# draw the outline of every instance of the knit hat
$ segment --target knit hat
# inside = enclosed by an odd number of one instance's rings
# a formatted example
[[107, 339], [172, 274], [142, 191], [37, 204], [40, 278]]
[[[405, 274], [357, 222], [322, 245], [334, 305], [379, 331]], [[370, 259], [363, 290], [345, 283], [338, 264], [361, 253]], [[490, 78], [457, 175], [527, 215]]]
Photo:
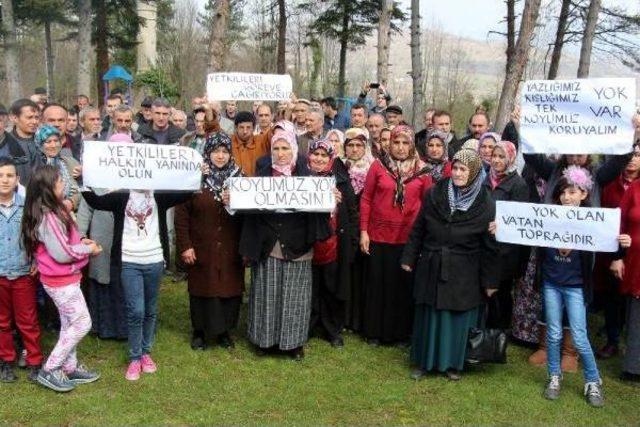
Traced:
[[234, 124], [237, 126], [241, 123], [249, 122], [255, 125], [255, 117], [253, 113], [251, 112], [245, 111], [242, 111], [238, 112], [234, 120]]
[[36, 144], [41, 145], [49, 138], [54, 135], [60, 137], [60, 131], [55, 127], [48, 124], [44, 124], [38, 128], [35, 134], [35, 140]]
[[469, 177], [467, 182], [469, 183], [473, 182], [482, 169], [482, 162], [477, 152], [467, 149], [462, 149], [455, 154], [453, 158], [453, 164], [459, 162], [466, 166], [469, 170]]

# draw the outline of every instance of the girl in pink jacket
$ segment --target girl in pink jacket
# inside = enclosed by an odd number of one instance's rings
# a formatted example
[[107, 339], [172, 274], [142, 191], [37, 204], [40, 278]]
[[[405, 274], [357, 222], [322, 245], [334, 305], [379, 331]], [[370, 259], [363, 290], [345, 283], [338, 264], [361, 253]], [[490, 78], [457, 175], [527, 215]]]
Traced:
[[61, 328], [58, 341], [38, 375], [37, 381], [44, 386], [58, 392], [66, 392], [72, 390], [76, 385], [96, 381], [100, 375], [77, 362], [76, 351], [78, 343], [91, 329], [91, 319], [80, 286], [82, 276], [81, 269], [87, 264], [89, 256], [99, 254], [102, 248], [96, 243], [88, 239], [81, 239], [75, 223], [63, 202], [64, 196], [64, 183], [57, 169], [52, 166], [43, 166], [34, 173], [28, 185], [22, 224], [22, 238], [27, 253], [31, 258], [35, 258], [43, 287], [58, 309], [61, 323]]

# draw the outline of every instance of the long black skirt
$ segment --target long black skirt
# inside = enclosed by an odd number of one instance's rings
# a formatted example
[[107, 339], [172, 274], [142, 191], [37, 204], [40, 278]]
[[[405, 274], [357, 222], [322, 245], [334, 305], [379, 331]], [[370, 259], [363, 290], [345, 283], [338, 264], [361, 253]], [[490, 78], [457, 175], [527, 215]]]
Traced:
[[412, 300], [413, 274], [401, 270], [400, 263], [404, 245], [385, 244], [370, 242], [370, 255], [367, 261], [367, 272], [364, 287], [364, 304], [362, 330], [363, 336], [368, 339], [375, 339], [387, 344], [401, 342], [409, 342], [411, 336], [414, 306]]
[[203, 334], [205, 339], [210, 340], [224, 333], [228, 333], [235, 328], [238, 322], [240, 308], [242, 299], [241, 296], [228, 298], [210, 297], [199, 297], [190, 295], [190, 312], [193, 331], [198, 334]]
[[108, 284], [103, 284], [93, 279], [89, 280], [87, 304], [92, 321], [92, 330], [100, 339], [126, 339], [128, 336], [128, 330], [126, 314], [126, 306], [124, 296], [124, 292], [119, 274], [111, 274], [111, 282]]
[[366, 260], [365, 255], [358, 251], [354, 259], [351, 270], [350, 295], [346, 302], [346, 308], [345, 327], [355, 332], [360, 332], [362, 328], [362, 322], [364, 299], [364, 282], [366, 275]]

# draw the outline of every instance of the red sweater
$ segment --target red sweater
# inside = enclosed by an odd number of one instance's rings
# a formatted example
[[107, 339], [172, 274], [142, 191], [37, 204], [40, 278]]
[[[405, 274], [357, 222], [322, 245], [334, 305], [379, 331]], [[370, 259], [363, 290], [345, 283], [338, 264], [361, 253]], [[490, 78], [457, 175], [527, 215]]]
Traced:
[[404, 206], [402, 210], [397, 206], [393, 205], [396, 187], [395, 179], [377, 159], [371, 166], [367, 175], [360, 203], [360, 230], [368, 232], [370, 240], [378, 243], [401, 244], [406, 243], [415, 219], [419, 212], [424, 194], [432, 185], [432, 178], [424, 174], [405, 183], [404, 198]]
[[632, 243], [631, 248], [627, 249], [624, 261], [625, 265], [625, 271], [620, 289], [620, 293], [640, 297], [640, 180], [635, 180], [625, 193], [621, 202], [621, 223], [622, 233], [629, 234], [632, 239]]

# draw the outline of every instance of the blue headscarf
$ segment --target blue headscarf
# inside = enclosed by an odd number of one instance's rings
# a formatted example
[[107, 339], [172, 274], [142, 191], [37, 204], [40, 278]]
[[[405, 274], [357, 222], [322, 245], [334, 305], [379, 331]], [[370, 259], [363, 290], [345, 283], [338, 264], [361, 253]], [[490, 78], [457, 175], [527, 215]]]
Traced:
[[[54, 136], [61, 137], [60, 131], [55, 127], [48, 124], [44, 124], [37, 129], [35, 136], [35, 142], [45, 164], [55, 166], [59, 171], [64, 183], [64, 191], [65, 197], [69, 197], [71, 195], [72, 185], [72, 178], [66, 164], [62, 159], [60, 155], [60, 150], [55, 157], [48, 157], [45, 153], [43, 147], [44, 143], [51, 137]], [[60, 149], [61, 147], [61, 141], [59, 141]]]

